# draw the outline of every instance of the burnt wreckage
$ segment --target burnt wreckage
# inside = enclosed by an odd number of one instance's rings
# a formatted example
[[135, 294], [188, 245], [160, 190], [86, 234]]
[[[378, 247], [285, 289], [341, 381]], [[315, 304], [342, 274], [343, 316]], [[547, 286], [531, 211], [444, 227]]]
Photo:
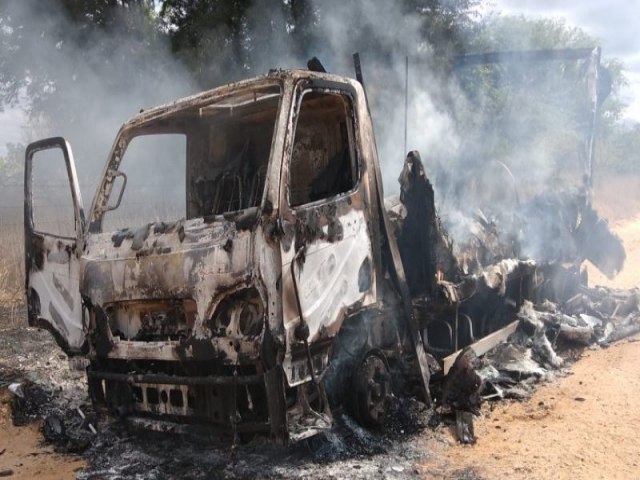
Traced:
[[[515, 330], [516, 313], [525, 300], [540, 294], [567, 295], [568, 281], [556, 286], [557, 278], [580, 280], [575, 266], [590, 254], [580, 250], [571, 269], [551, 261], [542, 267], [513, 253], [500, 256], [492, 248], [493, 231], [486, 225], [463, 256], [456, 255], [436, 213], [431, 185], [416, 151], [409, 153], [401, 176], [402, 196], [385, 204], [372, 124], [361, 82], [321, 72], [281, 70], [262, 77], [231, 84], [140, 113], [120, 128], [89, 211], [84, 211], [70, 147], [62, 137], [38, 141], [27, 147], [25, 177], [25, 218], [26, 284], [30, 325], [48, 329], [68, 355], [88, 358], [88, 386], [94, 403], [134, 423], [159, 430], [174, 431], [213, 426], [234, 435], [265, 433], [280, 443], [302, 439], [332, 426], [331, 409], [345, 404], [362, 424], [382, 424], [393, 391], [414, 393], [430, 403], [430, 374], [447, 372], [461, 349], [470, 345], [481, 355]], [[34, 211], [32, 177], [42, 151], [58, 151], [69, 180], [75, 223], [71, 236], [43, 232]], [[149, 185], [152, 175], [171, 179], [153, 192]], [[151, 218], [140, 218], [140, 204], [157, 207]], [[159, 215], [179, 219], [168, 223], [156, 220]]]

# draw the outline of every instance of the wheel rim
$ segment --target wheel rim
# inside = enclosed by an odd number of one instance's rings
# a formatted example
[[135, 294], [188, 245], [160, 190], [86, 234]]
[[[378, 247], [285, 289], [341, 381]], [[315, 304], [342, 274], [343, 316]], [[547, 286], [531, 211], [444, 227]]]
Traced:
[[389, 399], [391, 395], [391, 379], [386, 360], [380, 352], [374, 351], [370, 351], [364, 357], [355, 373], [356, 412], [358, 419], [361, 423], [372, 425], [380, 425], [384, 422], [389, 406]]

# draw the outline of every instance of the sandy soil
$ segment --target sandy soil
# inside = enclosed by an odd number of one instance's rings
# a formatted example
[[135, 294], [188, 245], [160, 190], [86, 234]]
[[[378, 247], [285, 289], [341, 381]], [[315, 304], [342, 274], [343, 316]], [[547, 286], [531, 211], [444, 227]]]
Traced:
[[43, 444], [42, 436], [39, 430], [39, 423], [33, 423], [25, 427], [16, 427], [12, 424], [9, 407], [10, 394], [3, 388], [0, 399], [0, 472], [8, 469], [14, 473], [8, 478], [17, 479], [41, 479], [46, 480], [69, 479], [75, 478], [75, 472], [85, 466], [86, 462], [80, 457], [68, 455], [59, 455], [53, 452], [52, 447]]

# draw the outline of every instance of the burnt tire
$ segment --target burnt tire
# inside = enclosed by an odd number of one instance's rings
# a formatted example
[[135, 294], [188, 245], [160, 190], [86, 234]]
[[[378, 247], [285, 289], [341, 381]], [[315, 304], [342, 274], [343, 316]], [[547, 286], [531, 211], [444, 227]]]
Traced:
[[352, 381], [353, 386], [351, 408], [353, 415], [360, 424], [368, 426], [379, 426], [383, 424], [389, 410], [392, 393], [391, 376], [387, 360], [381, 351], [373, 349], [364, 354], [354, 370]]

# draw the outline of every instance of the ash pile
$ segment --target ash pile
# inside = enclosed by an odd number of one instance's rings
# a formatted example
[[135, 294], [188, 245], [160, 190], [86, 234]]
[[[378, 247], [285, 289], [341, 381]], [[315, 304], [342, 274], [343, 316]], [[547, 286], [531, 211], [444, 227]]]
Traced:
[[68, 357], [61, 351], [48, 332], [34, 328], [14, 327], [0, 329], [0, 395], [1, 413], [7, 413], [13, 426], [23, 426], [38, 422], [44, 439], [53, 446], [56, 452], [80, 454], [89, 448], [96, 436], [97, 419], [86, 392], [86, 379], [83, 371], [76, 366], [72, 369]]
[[535, 305], [529, 301], [525, 302], [518, 314], [518, 326], [515, 333], [488, 353], [479, 363], [477, 372], [482, 380], [481, 395], [486, 399], [503, 398], [526, 399], [532, 391], [533, 385], [542, 380], [552, 380], [557, 372], [563, 372], [563, 368], [578, 357], [583, 347], [607, 347], [613, 342], [640, 332], [640, 293], [639, 289], [617, 290], [603, 287], [591, 288], [582, 287], [580, 293], [561, 305], [547, 300]]

